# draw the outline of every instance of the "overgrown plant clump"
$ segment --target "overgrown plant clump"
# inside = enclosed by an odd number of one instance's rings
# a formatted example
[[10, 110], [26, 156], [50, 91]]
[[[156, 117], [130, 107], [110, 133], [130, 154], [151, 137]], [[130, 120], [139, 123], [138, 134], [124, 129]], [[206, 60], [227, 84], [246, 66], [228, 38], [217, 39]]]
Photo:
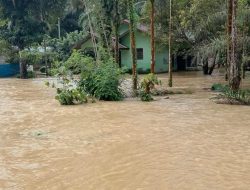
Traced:
[[74, 50], [70, 57], [68, 59], [63, 65], [74, 74], [79, 74], [84, 70], [86, 70], [86, 67], [90, 67], [90, 64], [94, 65], [93, 64], [93, 58], [86, 56], [81, 52], [79, 51]]
[[250, 90], [248, 89], [242, 89], [235, 91], [230, 88], [228, 87], [230, 86], [219, 84], [215, 84], [212, 86], [212, 90], [220, 92], [220, 93], [216, 98], [216, 99], [221, 99], [219, 100], [223, 99], [227, 101], [223, 103], [234, 104], [239, 104], [246, 105], [250, 105]]
[[152, 101], [154, 100], [152, 96], [152, 91], [155, 87], [155, 85], [160, 85], [161, 83], [161, 82], [157, 77], [157, 76], [151, 73], [151, 74], [146, 75], [142, 80], [140, 86], [140, 92], [139, 94], [142, 101], [148, 101], [146, 102]]
[[[88, 102], [88, 97], [86, 93], [80, 88], [78, 86], [78, 82], [75, 80], [73, 78], [70, 74], [66, 75], [61, 75], [58, 80], [59, 82], [57, 89], [57, 94], [55, 98], [59, 101], [61, 105], [72, 105], [86, 103]], [[62, 72], [64, 72], [63, 70]]]
[[[98, 61], [90, 57], [84, 55], [78, 51], [74, 51], [66, 62], [56, 62], [52, 71], [58, 78], [61, 82], [63, 87], [58, 90], [57, 100], [59, 100], [61, 104], [65, 104], [69, 105], [77, 103], [82, 103], [87, 102], [88, 97], [92, 97], [92, 101], [96, 99], [107, 101], [121, 101], [124, 97], [124, 93], [121, 88], [122, 78], [122, 71], [123, 70], [119, 69], [112, 56], [104, 50], [100, 52]], [[80, 80], [73, 80], [73, 74], [80, 74]]]
[[88, 101], [86, 93], [82, 91], [79, 89], [64, 89], [58, 88], [57, 91], [56, 99], [60, 102], [61, 105], [73, 105], [78, 104], [87, 103]]
[[104, 61], [99, 61], [93, 69], [83, 72], [82, 71], [82, 75], [80, 83], [79, 83], [81, 88], [89, 94], [100, 100], [109, 101], [119, 101], [123, 99], [124, 97], [124, 93], [120, 86], [121, 86], [122, 78], [122, 72], [117, 66], [114, 62], [112, 58], [110, 58]]

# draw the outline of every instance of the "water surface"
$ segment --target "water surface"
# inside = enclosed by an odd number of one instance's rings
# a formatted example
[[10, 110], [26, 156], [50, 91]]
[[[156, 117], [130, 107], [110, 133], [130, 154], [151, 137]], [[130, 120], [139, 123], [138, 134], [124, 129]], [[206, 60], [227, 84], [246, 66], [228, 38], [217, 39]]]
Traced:
[[[0, 79], [0, 189], [13, 190], [111, 190], [189, 190], [193, 189], [202, 190], [227, 190], [231, 189], [244, 190], [250, 189], [250, 107], [242, 106], [218, 105], [208, 99], [214, 95], [206, 89], [214, 82], [223, 81], [223, 77], [217, 73], [212, 77], [194, 73], [178, 73], [175, 77], [175, 84], [177, 88], [188, 87], [194, 90], [195, 94], [170, 96], [170, 99], [159, 98], [151, 103], [145, 103], [135, 100], [128, 100], [121, 102], [105, 102], [76, 106], [60, 106], [54, 99], [54, 89], [47, 88], [39, 79], [34, 80]], [[164, 84], [167, 84], [166, 75], [160, 75]], [[249, 85], [248, 81], [244, 81], [244, 85]]]

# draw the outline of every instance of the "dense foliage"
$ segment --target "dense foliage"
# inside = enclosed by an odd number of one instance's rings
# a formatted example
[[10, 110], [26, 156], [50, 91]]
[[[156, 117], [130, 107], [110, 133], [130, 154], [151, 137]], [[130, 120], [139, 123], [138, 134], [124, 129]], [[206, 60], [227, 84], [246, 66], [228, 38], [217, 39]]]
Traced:
[[84, 91], [98, 99], [108, 101], [118, 101], [123, 99], [124, 97], [124, 93], [121, 88], [122, 78], [122, 72], [114, 61], [113, 58], [110, 58], [106, 57], [108, 58], [103, 60], [95, 63], [95, 67], [91, 66], [85, 67], [82, 73], [81, 77], [80, 86]]

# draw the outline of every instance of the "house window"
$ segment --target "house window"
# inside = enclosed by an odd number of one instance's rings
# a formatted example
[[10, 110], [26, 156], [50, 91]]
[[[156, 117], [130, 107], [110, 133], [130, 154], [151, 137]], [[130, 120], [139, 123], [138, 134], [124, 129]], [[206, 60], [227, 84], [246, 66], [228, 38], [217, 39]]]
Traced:
[[144, 55], [143, 52], [143, 48], [138, 48], [137, 51], [137, 60], [143, 60]]

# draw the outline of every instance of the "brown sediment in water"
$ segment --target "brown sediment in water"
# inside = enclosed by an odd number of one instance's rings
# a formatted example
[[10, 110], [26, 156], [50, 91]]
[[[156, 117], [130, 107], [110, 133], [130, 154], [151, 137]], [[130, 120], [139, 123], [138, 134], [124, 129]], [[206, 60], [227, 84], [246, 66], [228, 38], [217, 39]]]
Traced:
[[[39, 79], [33, 80], [0, 79], [0, 189], [13, 190], [40, 190], [49, 189], [58, 190], [67, 189], [80, 190], [84, 189], [89, 190], [133, 190], [137, 189], [150, 190], [156, 189], [160, 190], [221, 189], [219, 190], [237, 189], [248, 190], [250, 185], [250, 107], [241, 106], [219, 105], [208, 99], [214, 94], [206, 90], [214, 82], [223, 82], [223, 76], [204, 76], [197, 72], [175, 74], [175, 88], [192, 88], [196, 93], [175, 95], [167, 99], [158, 97], [156, 102], [144, 103], [134, 99], [121, 102], [99, 102], [95, 104], [90, 104], [74, 106], [61, 106], [54, 100], [55, 90], [47, 88]], [[159, 75], [165, 85], [168, 79], [164, 75]], [[244, 81], [245, 86], [250, 84]]]

